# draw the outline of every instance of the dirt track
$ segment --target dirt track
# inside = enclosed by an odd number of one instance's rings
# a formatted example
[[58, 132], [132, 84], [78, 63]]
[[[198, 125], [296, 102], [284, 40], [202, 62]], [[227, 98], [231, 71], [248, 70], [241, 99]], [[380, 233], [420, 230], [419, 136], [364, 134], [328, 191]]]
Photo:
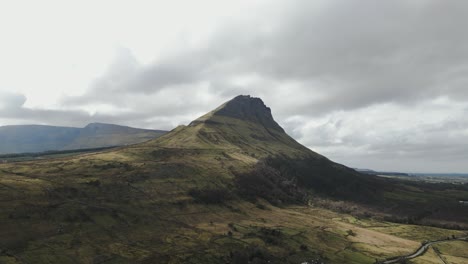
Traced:
[[440, 240], [430, 241], [420, 246], [414, 253], [407, 255], [400, 256], [391, 258], [378, 263], [384, 264], [388, 264], [397, 263], [403, 260], [408, 259], [412, 259], [420, 256], [424, 254], [431, 245], [443, 242], [456, 241], [467, 241], [468, 239], [468, 235], [467, 237], [455, 238], [444, 239]]

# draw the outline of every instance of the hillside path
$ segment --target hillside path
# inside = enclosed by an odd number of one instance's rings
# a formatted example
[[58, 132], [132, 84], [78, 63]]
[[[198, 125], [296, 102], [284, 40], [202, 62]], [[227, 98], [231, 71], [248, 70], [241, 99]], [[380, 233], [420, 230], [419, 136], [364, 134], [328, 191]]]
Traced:
[[382, 261], [376, 263], [387, 264], [397, 263], [399, 262], [406, 259], [412, 259], [420, 256], [424, 254], [426, 251], [431, 245], [443, 242], [456, 241], [468, 241], [468, 236], [464, 237], [456, 238], [451, 238], [438, 240], [430, 241], [422, 245], [413, 253], [412, 254], [395, 257], [393, 257], [390, 259]]

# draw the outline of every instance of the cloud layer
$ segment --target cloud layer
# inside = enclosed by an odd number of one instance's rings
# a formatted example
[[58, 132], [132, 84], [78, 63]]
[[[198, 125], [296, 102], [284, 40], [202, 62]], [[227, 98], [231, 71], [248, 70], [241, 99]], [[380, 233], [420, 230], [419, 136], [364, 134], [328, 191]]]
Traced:
[[468, 2], [458, 1], [299, 1], [272, 1], [252, 11], [253, 15], [240, 20], [228, 19], [221, 21], [217, 29], [195, 45], [179, 43], [165, 55], [157, 58], [151, 63], [141, 63], [134, 55], [131, 47], [118, 49], [116, 58], [103, 75], [93, 81], [82, 95], [66, 95], [55, 109], [31, 109], [24, 106], [26, 98], [18, 94], [1, 95], [0, 119], [21, 120], [31, 122], [82, 125], [91, 121], [114, 122], [128, 125], [167, 129], [181, 123], [186, 123], [238, 94], [248, 94], [261, 97], [272, 109], [277, 120], [299, 141], [331, 158], [351, 166], [378, 169], [418, 171], [468, 171], [464, 162], [467, 158], [468, 124], [464, 119], [468, 108], [468, 36], [464, 26], [468, 21]]

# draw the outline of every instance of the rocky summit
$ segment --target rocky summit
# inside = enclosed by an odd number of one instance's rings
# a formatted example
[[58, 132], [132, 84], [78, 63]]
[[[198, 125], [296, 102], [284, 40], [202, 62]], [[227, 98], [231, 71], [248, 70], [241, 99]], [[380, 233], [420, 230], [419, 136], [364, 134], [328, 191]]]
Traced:
[[279, 131], [284, 132], [284, 131], [273, 118], [270, 108], [265, 105], [263, 101], [259, 98], [252, 97], [248, 95], [240, 95], [229, 101], [224, 104], [215, 110], [214, 109], [213, 115], [225, 116], [235, 118], [260, 124], [265, 127], [271, 129], [275, 129]]

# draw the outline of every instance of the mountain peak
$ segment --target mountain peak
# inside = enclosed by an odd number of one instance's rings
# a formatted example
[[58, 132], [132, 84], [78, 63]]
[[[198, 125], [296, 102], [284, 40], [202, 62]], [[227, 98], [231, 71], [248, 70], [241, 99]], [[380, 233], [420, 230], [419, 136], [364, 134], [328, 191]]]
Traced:
[[249, 95], [239, 95], [229, 101], [225, 103], [206, 115], [196, 120], [195, 123], [210, 121], [210, 117], [217, 116], [224, 116], [252, 122], [259, 124], [269, 129], [274, 129], [284, 133], [284, 129], [280, 127], [273, 118], [270, 107], [269, 109], [260, 98], [252, 97]]

